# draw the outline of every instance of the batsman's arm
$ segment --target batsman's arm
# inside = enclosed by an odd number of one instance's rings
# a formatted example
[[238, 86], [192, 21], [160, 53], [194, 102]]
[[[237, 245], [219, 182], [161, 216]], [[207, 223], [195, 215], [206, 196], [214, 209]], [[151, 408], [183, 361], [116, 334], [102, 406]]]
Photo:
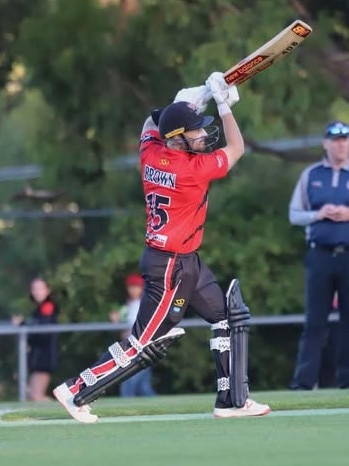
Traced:
[[154, 123], [153, 119], [150, 115], [145, 121], [143, 125], [142, 132], [141, 134], [143, 134], [148, 131], [157, 130], [158, 130], [158, 126]]
[[151, 111], [151, 115], [145, 120], [142, 130], [142, 134], [145, 132], [154, 130], [158, 130], [158, 127], [160, 116], [162, 112], [163, 108], [156, 108]]
[[226, 141], [226, 145], [221, 149], [226, 153], [228, 161], [228, 169], [231, 169], [241, 157], [244, 152], [244, 141], [237, 123], [233, 115], [230, 107], [239, 101], [239, 95], [235, 86], [230, 87], [230, 91], [222, 73], [218, 72], [213, 72], [206, 81], [206, 85], [212, 94], [212, 96], [217, 105], [218, 112], [223, 124], [223, 130]]
[[222, 149], [226, 153], [228, 160], [228, 169], [231, 169], [243, 155], [245, 150], [243, 138], [237, 123], [229, 107], [229, 111], [221, 116], [223, 126], [223, 130], [226, 141], [226, 145]]

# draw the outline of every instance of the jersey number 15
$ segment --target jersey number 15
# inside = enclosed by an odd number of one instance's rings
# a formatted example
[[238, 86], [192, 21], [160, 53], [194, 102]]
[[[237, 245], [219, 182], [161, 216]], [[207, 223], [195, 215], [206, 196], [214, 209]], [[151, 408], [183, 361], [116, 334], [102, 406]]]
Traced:
[[146, 195], [146, 201], [150, 212], [151, 218], [151, 222], [150, 226], [154, 231], [158, 231], [162, 229], [164, 225], [168, 223], [169, 219], [169, 215], [164, 207], [169, 206], [171, 202], [171, 198], [167, 196], [160, 195], [153, 192]]

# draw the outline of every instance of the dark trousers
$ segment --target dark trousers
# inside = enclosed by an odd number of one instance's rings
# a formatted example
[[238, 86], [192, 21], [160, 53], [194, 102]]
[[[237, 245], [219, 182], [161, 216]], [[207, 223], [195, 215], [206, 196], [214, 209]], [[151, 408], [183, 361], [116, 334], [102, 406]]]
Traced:
[[[132, 329], [132, 334], [143, 346], [165, 334], [182, 320], [186, 310], [189, 306], [206, 321], [212, 324], [227, 320], [227, 308], [225, 296], [214, 275], [202, 261], [197, 253], [187, 254], [172, 254], [146, 247], [141, 259], [141, 270], [145, 283], [145, 287], [137, 317]], [[213, 354], [216, 366], [217, 380], [229, 380], [230, 362], [229, 351], [214, 350]], [[116, 369], [116, 364], [108, 349], [90, 368], [94, 375], [101, 377]], [[216, 402], [217, 407], [232, 407], [229, 387], [223, 387], [218, 390]], [[136, 355], [136, 350], [131, 345], [129, 340], [125, 338], [119, 343], [130, 359]], [[73, 392], [78, 391], [83, 382], [81, 377], [71, 379], [67, 382]], [[214, 338], [228, 338], [230, 333], [229, 328], [219, 328], [214, 330]]]
[[209, 323], [215, 323], [227, 318], [225, 297], [214, 275], [202, 261], [197, 253], [182, 255], [175, 255], [146, 247], [141, 259], [141, 271], [146, 283], [138, 314], [132, 333], [144, 344], [165, 334], [181, 321], [189, 305], [198, 314]]
[[338, 341], [339, 337], [338, 328], [338, 322], [331, 322], [328, 327], [327, 335], [325, 345], [322, 350], [320, 367], [318, 381], [318, 388], [332, 388], [337, 386], [336, 376], [338, 355]]
[[328, 328], [328, 315], [332, 307], [334, 293], [338, 291], [338, 303], [340, 311], [340, 319], [338, 331], [338, 354], [336, 380], [338, 387], [349, 388], [349, 252], [342, 252], [335, 254], [329, 251], [320, 249], [309, 249], [306, 258], [306, 291], [305, 302], [306, 306], [305, 325], [300, 340], [297, 362], [292, 383], [293, 387], [312, 389], [318, 381], [320, 369], [322, 351], [325, 344]]
[[[163, 335], [180, 322], [189, 306], [206, 321], [213, 324], [227, 319], [227, 313], [226, 302], [224, 294], [211, 270], [204, 264], [197, 253], [182, 255], [171, 254], [149, 248], [145, 248], [141, 261], [141, 269], [145, 282], [145, 289], [136, 321], [131, 332], [144, 344], [150, 340], [155, 339]], [[212, 351], [216, 368], [217, 380], [229, 377], [229, 352]], [[231, 407], [230, 389], [218, 390], [216, 402], [216, 407]], [[228, 329], [216, 329], [213, 337], [227, 337], [230, 333]]]

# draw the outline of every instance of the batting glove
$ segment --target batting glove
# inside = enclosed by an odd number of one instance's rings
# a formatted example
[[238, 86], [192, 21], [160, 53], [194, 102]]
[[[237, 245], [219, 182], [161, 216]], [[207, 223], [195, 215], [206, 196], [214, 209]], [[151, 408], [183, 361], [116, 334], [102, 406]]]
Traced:
[[206, 81], [206, 85], [212, 93], [212, 96], [216, 103], [219, 115], [222, 116], [231, 112], [230, 106], [228, 101], [229, 95], [229, 88], [223, 77], [223, 73], [217, 72], [213, 72]]
[[241, 100], [236, 86], [232, 85], [230, 87], [229, 85], [227, 104], [228, 102], [229, 107], [231, 107]]
[[175, 96], [174, 103], [177, 102], [182, 101], [191, 103], [195, 105], [202, 114], [207, 108], [207, 104], [211, 97], [211, 95], [208, 89], [205, 85], [196, 87], [186, 88], [181, 89]]

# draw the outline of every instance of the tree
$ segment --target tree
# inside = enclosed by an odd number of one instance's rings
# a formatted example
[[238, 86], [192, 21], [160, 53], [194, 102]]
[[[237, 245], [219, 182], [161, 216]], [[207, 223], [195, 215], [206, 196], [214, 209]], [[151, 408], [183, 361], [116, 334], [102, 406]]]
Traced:
[[1, 54], [0, 63], [0, 89], [4, 88], [8, 81], [8, 77], [17, 59], [17, 55], [15, 49], [15, 45], [20, 33], [20, 26], [23, 20], [23, 19], [39, 10], [42, 4], [42, 0], [32, 0], [29, 2], [26, 0], [0, 0], [0, 50]]
[[[151, 108], [171, 101], [179, 88], [202, 83], [211, 71], [226, 69], [258, 47], [299, 15], [311, 23], [315, 31], [304, 44], [291, 55], [240, 87], [241, 102], [233, 109], [251, 150], [228, 179], [213, 186], [203, 255], [224, 287], [233, 274], [240, 277], [246, 299], [254, 314], [294, 312], [302, 307], [302, 259], [304, 244], [302, 231], [288, 226], [287, 205], [293, 184], [303, 165], [295, 166], [288, 161], [270, 157], [261, 148], [260, 141], [316, 133], [320, 133], [326, 120], [347, 114], [346, 83], [333, 65], [338, 58], [345, 58], [348, 51], [347, 35], [348, 19], [343, 15], [331, 12], [328, 2], [275, 0], [251, 1], [202, 0], [198, 2], [179, 0], [145, 0], [141, 2], [124, 2], [88, 0], [57, 0], [43, 3], [16, 24], [17, 35], [11, 48], [11, 58], [25, 67], [24, 87], [16, 109], [2, 107], [7, 116], [1, 132], [5, 159], [40, 161], [44, 167], [44, 176], [33, 184], [33, 189], [64, 193], [64, 198], [56, 199], [51, 208], [66, 208], [71, 202], [79, 208], [94, 207], [123, 208], [124, 214], [105, 222], [81, 220], [75, 223], [47, 220], [35, 226], [16, 221], [0, 230], [0, 238], [6, 267], [0, 273], [4, 288], [0, 297], [0, 306], [14, 306], [25, 301], [24, 278], [38, 267], [48, 274], [63, 303], [63, 318], [70, 321], [104, 319], [111, 306], [123, 300], [122, 283], [127, 272], [137, 270], [144, 234], [144, 210], [138, 169], [130, 172], [108, 170], [109, 159], [137, 149], [140, 126]], [[270, 346], [260, 351], [261, 360], [274, 357], [275, 365], [284, 375], [287, 362], [282, 355], [276, 359]], [[83, 362], [92, 352], [85, 342], [72, 336], [67, 344], [74, 345]], [[207, 380], [204, 359], [198, 362], [198, 389], [204, 389]], [[175, 364], [169, 363], [182, 391], [190, 385], [187, 374], [179, 378]], [[259, 386], [282, 383], [262, 372], [256, 379]], [[28, 111], [28, 98], [34, 91], [40, 110]], [[37, 200], [24, 199], [23, 208], [43, 207]], [[13, 191], [4, 191], [5, 204], [14, 205], [9, 199]], [[45, 237], [45, 241], [32, 241], [36, 233]], [[103, 347], [102, 339], [95, 337], [96, 348]], [[259, 351], [255, 352], [254, 367], [258, 367]], [[8, 133], [24, 135], [14, 140], [9, 137]], [[255, 340], [261, 349], [263, 341], [261, 337]], [[28, 135], [29, 122], [35, 127]], [[208, 110], [215, 112], [213, 104]]]

